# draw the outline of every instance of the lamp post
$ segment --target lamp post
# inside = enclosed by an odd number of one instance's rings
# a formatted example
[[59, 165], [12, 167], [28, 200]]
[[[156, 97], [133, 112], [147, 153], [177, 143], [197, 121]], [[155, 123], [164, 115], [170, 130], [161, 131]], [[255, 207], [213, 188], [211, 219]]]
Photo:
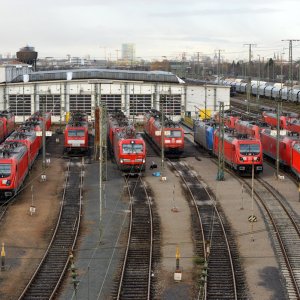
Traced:
[[164, 168], [164, 106], [163, 108], [164, 104], [164, 100], [162, 100], [161, 105], [161, 173], [163, 172]]
[[45, 124], [46, 120], [45, 115], [45, 105], [43, 102], [42, 109], [42, 142], [43, 146], [42, 153], [42, 173], [41, 177], [42, 181], [46, 181], [46, 176], [45, 172], [46, 166], [46, 139]]
[[[254, 214], [254, 158], [252, 158], [252, 171], [251, 188], [251, 204], [252, 218], [253, 220]], [[251, 222], [251, 240], [254, 241], [253, 232], [253, 222]]]
[[221, 102], [220, 100], [219, 107], [219, 132], [218, 151], [218, 169], [217, 178], [215, 178], [219, 181], [223, 181], [225, 179], [224, 176], [224, 151], [224, 106], [224, 102]]
[[24, 91], [24, 80], [23, 82], [23, 122], [25, 122], [25, 106]]
[[23, 89], [23, 122], [25, 122], [25, 105], [24, 101], [25, 103], [24, 94], [24, 86], [25, 82], [28, 82], [29, 80], [29, 75], [27, 74], [23, 74], [23, 79], [22, 77], [23, 81], [22, 87]]
[[258, 74], [257, 91], [256, 90], [257, 98], [257, 105], [259, 108], [259, 99], [260, 97], [259, 92], [260, 80], [261, 76], [260, 72], [261, 74], [260, 63], [260, 55], [258, 55], [259, 59], [259, 63]]

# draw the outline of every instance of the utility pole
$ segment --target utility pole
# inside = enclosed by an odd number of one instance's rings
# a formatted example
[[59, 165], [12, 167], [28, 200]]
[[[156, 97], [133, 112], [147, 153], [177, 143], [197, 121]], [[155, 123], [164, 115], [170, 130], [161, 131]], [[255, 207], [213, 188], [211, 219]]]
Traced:
[[220, 55], [221, 51], [225, 51], [223, 50], [218, 49], [217, 52], [218, 50], [218, 56], [217, 71], [217, 75], [218, 77], [217, 82], [219, 86], [220, 78]]
[[258, 55], [259, 59], [258, 74], [257, 90], [256, 92], [257, 100], [256, 98], [257, 102], [257, 108], [259, 108], [259, 97], [260, 99], [259, 90], [260, 83], [261, 73], [261, 66], [260, 55]]
[[243, 45], [249, 46], [249, 59], [248, 72], [248, 76], [247, 93], [247, 111], [249, 114], [250, 106], [251, 90], [251, 61], [252, 53], [251, 55], [252, 47], [256, 47], [256, 44], [254, 44], [248, 43], [250, 44], [245, 44]]
[[280, 117], [281, 113], [280, 104], [282, 103], [278, 96], [277, 103], [277, 131], [276, 148], [276, 178], [278, 181], [279, 177], [279, 156], [280, 148], [279, 150], [280, 144]]
[[[161, 104], [160, 102], [161, 108], [161, 175], [163, 175], [164, 165], [164, 135], [165, 137], [164, 130], [164, 104], [166, 100], [167, 95], [164, 95], [165, 98], [163, 99], [161, 99]], [[171, 88], [169, 88], [169, 94], [171, 98]]]
[[42, 142], [43, 146], [42, 153], [42, 180], [46, 180], [46, 176], [45, 172], [46, 166], [46, 133], [45, 126], [46, 120], [45, 107], [45, 103], [43, 103], [42, 108]]
[[281, 95], [281, 102], [282, 100], [282, 95], [283, 81], [283, 55], [286, 53], [282, 52], [281, 55], [281, 69], [280, 67], [281, 71], [281, 80], [280, 78], [281, 82], [280, 80], [281, 84], [281, 93], [280, 91]]
[[223, 181], [225, 179], [224, 176], [224, 135], [225, 131], [224, 124], [224, 102], [220, 102], [219, 105], [219, 131], [218, 150], [218, 169], [217, 178], [215, 178], [219, 181]]
[[120, 50], [119, 49], [115, 50], [116, 52], [116, 61], [118, 61], [118, 54]]
[[184, 76], [185, 74], [185, 66], [186, 56], [186, 52], [182, 52], [182, 63], [181, 68], [182, 66], [181, 70], [182, 68], [181, 73], [182, 73], [181, 76], [184, 77], [186, 76]]
[[205, 88], [205, 103], [204, 101], [205, 106], [204, 111], [205, 109], [204, 114], [204, 119], [208, 119], [207, 114], [207, 85], [206, 82], [204, 86]]
[[102, 236], [102, 214], [103, 192], [104, 188], [103, 187], [103, 181], [106, 180], [106, 172], [103, 172], [103, 162], [104, 162], [106, 166], [106, 160], [104, 159], [107, 151], [106, 150], [106, 121], [107, 123], [106, 116], [106, 108], [102, 105], [100, 103], [99, 116], [99, 134], [100, 132], [99, 141], [100, 146], [99, 157], [99, 243], [101, 242]]
[[290, 94], [292, 98], [293, 86], [293, 68], [292, 51], [292, 44], [295, 40], [295, 42], [300, 41], [299, 39], [286, 39], [281, 41], [288, 41], [289, 43], [289, 76], [290, 92], [287, 93], [287, 101], [289, 101], [289, 94]]
[[199, 67], [200, 61], [200, 52], [197, 52], [197, 73], [196, 78], [199, 78], [199, 74], [200, 66]]

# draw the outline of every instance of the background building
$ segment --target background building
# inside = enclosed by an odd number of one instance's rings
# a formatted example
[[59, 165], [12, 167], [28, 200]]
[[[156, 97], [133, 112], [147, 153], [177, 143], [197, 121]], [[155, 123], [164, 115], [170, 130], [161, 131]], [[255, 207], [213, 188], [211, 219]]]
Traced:
[[134, 61], [135, 59], [135, 44], [131, 43], [124, 43], [126, 44], [122, 44], [122, 60], [129, 61]]

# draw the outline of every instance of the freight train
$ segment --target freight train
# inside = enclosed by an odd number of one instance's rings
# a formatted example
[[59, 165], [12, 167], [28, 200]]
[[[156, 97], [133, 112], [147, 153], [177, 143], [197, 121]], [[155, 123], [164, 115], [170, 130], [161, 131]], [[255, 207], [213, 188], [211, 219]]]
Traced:
[[81, 111], [76, 111], [71, 113], [67, 124], [64, 133], [64, 153], [69, 154], [89, 154], [89, 146], [88, 123], [88, 118], [87, 114]]
[[[295, 102], [296, 103], [300, 103], [300, 91], [299, 87], [295, 87], [292, 89], [286, 86], [281, 86], [281, 84], [277, 83], [268, 82], [252, 80], [250, 84], [250, 92], [253, 96], [257, 96], [257, 94], [262, 97], [273, 99], [281, 99], [285, 101]], [[233, 79], [227, 78], [229, 79], [219, 80], [219, 84], [227, 85], [228, 86], [235, 87], [236, 93], [247, 93], [248, 83], [243, 81], [239, 79]]]
[[117, 165], [122, 172], [130, 174], [137, 174], [145, 170], [146, 156], [146, 146], [144, 141], [141, 136], [137, 134], [133, 125], [129, 123], [127, 118], [123, 112], [119, 111], [109, 115], [108, 122], [108, 138], [110, 145], [112, 151]]
[[[237, 171], [241, 175], [247, 175], [251, 174], [253, 168], [256, 174], [263, 172], [263, 159], [262, 148], [260, 140], [255, 138], [241, 138], [235, 135], [231, 132], [224, 132], [224, 160], [228, 166]], [[194, 141], [205, 149], [210, 151], [213, 155], [219, 156], [219, 140], [220, 136], [218, 126], [215, 122], [213, 124], [201, 121], [196, 121], [194, 125]]]
[[5, 140], [5, 142], [0, 145], [0, 197], [2, 202], [7, 200], [15, 195], [20, 189], [42, 146], [42, 137], [37, 135], [37, 132], [44, 126], [43, 121], [46, 128], [50, 129], [51, 123], [51, 114], [47, 114], [48, 118], [37, 117], [37, 114], [32, 116]]
[[163, 135], [163, 143], [162, 140], [162, 114], [158, 111], [153, 109], [145, 113], [144, 118], [144, 132], [156, 146], [161, 152], [163, 146], [164, 152], [166, 155], [179, 156], [183, 153], [184, 149], [184, 130], [180, 127], [179, 123], [173, 121], [164, 116], [164, 120], [163, 128], [164, 126]]

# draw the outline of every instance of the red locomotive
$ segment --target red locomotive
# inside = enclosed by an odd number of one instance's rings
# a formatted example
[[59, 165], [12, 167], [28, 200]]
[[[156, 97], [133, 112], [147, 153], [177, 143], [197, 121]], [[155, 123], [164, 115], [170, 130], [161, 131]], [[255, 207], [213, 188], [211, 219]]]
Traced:
[[41, 141], [41, 137], [37, 136], [36, 132], [34, 127], [27, 127], [23, 126], [18, 129], [18, 131], [13, 132], [6, 140], [6, 142], [17, 142], [25, 145], [27, 148], [29, 159], [29, 167], [30, 169], [35, 160], [37, 156], [42, 145]]
[[[298, 118], [286, 116], [280, 116], [280, 129], [285, 129], [292, 132], [300, 134], [300, 121]], [[278, 126], [277, 125], [277, 114], [272, 113], [268, 113], [264, 112], [263, 115], [264, 120], [271, 126], [274, 127]]]
[[20, 188], [27, 175], [29, 167], [29, 159], [27, 147], [24, 144], [16, 142], [4, 142], [0, 147], [0, 193], [1, 199], [9, 198], [15, 195], [15, 194]]
[[108, 122], [108, 132], [109, 140], [114, 156], [116, 162], [120, 170], [134, 174], [144, 171], [145, 167], [146, 157], [146, 146], [144, 141], [141, 136], [137, 136], [134, 126], [130, 124], [123, 112], [117, 112], [110, 115]]
[[293, 119], [292, 119], [286, 122], [286, 129], [292, 132], [300, 134], [300, 120], [295, 118]]
[[295, 142], [292, 144], [291, 163], [291, 170], [296, 176], [299, 181], [300, 179], [300, 140], [299, 142]]
[[260, 133], [263, 129], [268, 128], [269, 128], [269, 125], [267, 123], [256, 121], [250, 121], [236, 120], [235, 125], [235, 130], [238, 135], [247, 136], [258, 139], [260, 139]]
[[[253, 166], [255, 173], [261, 173], [263, 170], [263, 159], [262, 148], [260, 140], [251, 138], [243, 139], [238, 138], [226, 132], [224, 134], [224, 159], [226, 163], [240, 174], [251, 174]], [[214, 154], [218, 156], [219, 138], [219, 130], [216, 130], [214, 136], [213, 150]]]
[[[299, 141], [299, 137], [297, 135], [293, 135], [289, 132], [288, 132], [284, 130], [280, 132], [279, 141], [279, 158], [280, 164], [281, 164], [286, 167], [290, 167], [291, 165], [291, 152], [293, 143]], [[263, 151], [265, 155], [271, 157], [272, 159], [276, 159], [277, 153], [277, 132], [276, 130], [264, 129], [261, 133], [261, 142], [263, 147]]]
[[260, 127], [251, 122], [247, 121], [240, 120], [236, 120], [235, 125], [235, 129], [236, 131], [239, 135], [248, 136], [258, 139], [260, 138]]
[[51, 119], [51, 114], [50, 112], [46, 112], [43, 118], [43, 114], [39, 111], [36, 111], [32, 116], [27, 119], [25, 123], [30, 123], [31, 125], [34, 124], [39, 125], [39, 127], [36, 127], [35, 130], [38, 131], [42, 130], [43, 124], [43, 119], [45, 123], [45, 129], [46, 131], [49, 130], [52, 124]]
[[[164, 137], [163, 146], [165, 154], [169, 154], [178, 155], [182, 154], [184, 150], [184, 130], [180, 126], [180, 125], [165, 117], [164, 120]], [[162, 117], [160, 112], [154, 109], [153, 109], [145, 114], [144, 121], [144, 130], [146, 134], [157, 147], [161, 150], [162, 146], [162, 140], [161, 136], [162, 124], [161, 119]]]
[[[235, 114], [234, 114], [230, 112], [226, 112], [224, 115], [224, 125], [230, 129], [234, 129], [235, 128], [235, 124], [237, 120], [239, 120], [240, 117]], [[218, 112], [214, 115], [214, 119], [217, 124], [221, 123], [220, 122], [220, 117]]]
[[[1, 112], [0, 113], [0, 124], [1, 122], [0, 126], [1, 130], [0, 141], [2, 141], [14, 131], [15, 125], [15, 116], [10, 112], [5, 110]], [[3, 127], [3, 131], [2, 129]]]
[[[276, 113], [264, 112], [263, 113], [263, 118], [264, 122], [265, 122], [272, 127], [277, 127], [277, 115]], [[280, 129], [286, 129], [287, 116], [280, 116]]]
[[[37, 113], [35, 113], [16, 131], [11, 134], [0, 147], [0, 198], [3, 200], [14, 196], [18, 192], [24, 181], [29, 170], [32, 166], [37, 156], [42, 145], [42, 137], [37, 135], [37, 131], [40, 131], [43, 126], [43, 118]], [[45, 121], [46, 129], [49, 129], [51, 125], [51, 114], [46, 114]]]
[[69, 154], [74, 153], [85, 153], [85, 154], [89, 152], [88, 127], [88, 118], [86, 113], [80, 111], [76, 111], [71, 113], [70, 118], [66, 126], [64, 134], [64, 152]]

